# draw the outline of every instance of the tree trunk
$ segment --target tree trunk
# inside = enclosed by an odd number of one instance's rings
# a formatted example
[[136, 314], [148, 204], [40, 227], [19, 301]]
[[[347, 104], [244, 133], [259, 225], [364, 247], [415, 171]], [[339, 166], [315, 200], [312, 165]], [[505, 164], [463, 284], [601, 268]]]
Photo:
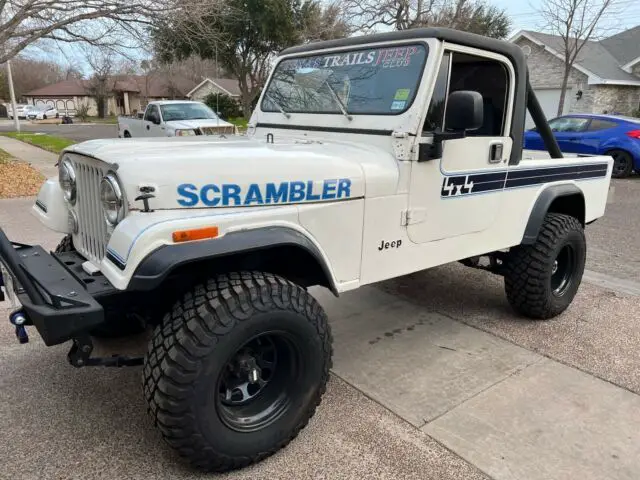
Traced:
[[557, 112], [557, 116], [561, 116], [563, 113], [565, 100], [568, 81], [569, 76], [571, 67], [570, 65], [565, 65], [565, 69], [563, 77], [563, 80], [561, 88], [561, 93]]

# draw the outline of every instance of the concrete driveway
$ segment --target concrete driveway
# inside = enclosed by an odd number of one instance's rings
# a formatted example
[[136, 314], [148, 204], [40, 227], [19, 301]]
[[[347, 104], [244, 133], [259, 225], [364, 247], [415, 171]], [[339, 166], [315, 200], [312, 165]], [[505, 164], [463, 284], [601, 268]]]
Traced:
[[[640, 333], [638, 313], [640, 288], [634, 262], [640, 257], [640, 232], [629, 220], [637, 211], [640, 181], [614, 181], [616, 194], [605, 218], [588, 228], [589, 252], [587, 276], [572, 307], [559, 318], [545, 322], [528, 322], [512, 314], [504, 297], [501, 278], [453, 264], [352, 291], [336, 299], [322, 289], [312, 291], [328, 311], [335, 339], [334, 371], [325, 400], [311, 423], [289, 447], [257, 466], [222, 476], [204, 476], [187, 468], [162, 442], [146, 417], [138, 369], [74, 369], [66, 364], [67, 345], [46, 348], [33, 332], [31, 344], [18, 346], [8, 324], [0, 325], [0, 462], [0, 478], [23, 479], [109, 478], [342, 479], [473, 479], [480, 478], [536, 480], [561, 479], [637, 479], [640, 466]], [[16, 240], [54, 246], [60, 237], [44, 229], [28, 213], [32, 198], [0, 201], [0, 225]], [[101, 353], [132, 353], [145, 351], [145, 338], [99, 344]]]

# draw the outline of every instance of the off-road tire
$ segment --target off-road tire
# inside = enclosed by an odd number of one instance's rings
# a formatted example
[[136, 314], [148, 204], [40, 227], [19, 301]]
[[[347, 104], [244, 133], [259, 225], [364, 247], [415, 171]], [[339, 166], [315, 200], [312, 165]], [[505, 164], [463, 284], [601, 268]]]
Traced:
[[[326, 388], [332, 356], [332, 337], [325, 312], [315, 299], [299, 286], [279, 276], [260, 272], [242, 272], [218, 275], [195, 287], [178, 302], [155, 329], [150, 343], [143, 370], [143, 389], [149, 412], [165, 441], [194, 467], [211, 472], [221, 472], [243, 467], [264, 459], [288, 444], [308, 422], [314, 413]], [[271, 423], [253, 432], [238, 432], [228, 426], [222, 419], [216, 394], [221, 376], [230, 356], [253, 336], [279, 330], [291, 335], [299, 344], [303, 367], [293, 394], [290, 408]]]
[[[585, 267], [586, 251], [586, 244], [583, 227], [575, 217], [556, 213], [547, 213], [536, 241], [533, 245], [522, 245], [511, 249], [506, 258], [504, 268], [505, 290], [508, 301], [514, 310], [527, 317], [540, 320], [552, 318], [563, 312], [571, 303], [579, 287]], [[567, 247], [574, 252], [574, 261], [568, 285], [562, 292], [554, 293], [552, 282], [554, 264], [559, 255]]]
[[54, 251], [56, 253], [62, 253], [71, 252], [75, 251], [75, 246], [74, 248], [73, 240], [71, 235], [66, 235], [60, 242], [57, 246]]

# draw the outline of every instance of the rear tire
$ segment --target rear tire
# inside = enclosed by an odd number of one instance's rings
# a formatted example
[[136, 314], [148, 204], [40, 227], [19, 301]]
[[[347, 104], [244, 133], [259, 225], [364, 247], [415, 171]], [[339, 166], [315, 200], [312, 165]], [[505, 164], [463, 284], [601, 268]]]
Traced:
[[586, 244], [583, 227], [575, 217], [556, 213], [547, 213], [537, 239], [533, 245], [522, 245], [511, 249], [506, 259], [504, 267], [505, 290], [509, 303], [518, 313], [533, 319], [548, 319], [560, 314], [571, 304], [581, 282], [586, 260]]
[[325, 390], [331, 365], [332, 341], [326, 315], [318, 302], [302, 288], [280, 277], [260, 271], [216, 275], [204, 285], [196, 286], [179, 301], [155, 329], [145, 361], [143, 372], [143, 388], [149, 411], [166, 442], [193, 466], [206, 471], [221, 472], [243, 467], [266, 458], [288, 444], [308, 422], [313, 415]]
[[627, 152], [623, 150], [615, 149], [617, 150], [611, 150], [605, 154], [613, 157], [614, 161], [612, 176], [614, 178], [625, 178], [630, 176], [633, 170], [633, 157]]
[[127, 131], [125, 131], [124, 134], [124, 138], [131, 138], [131, 134]]

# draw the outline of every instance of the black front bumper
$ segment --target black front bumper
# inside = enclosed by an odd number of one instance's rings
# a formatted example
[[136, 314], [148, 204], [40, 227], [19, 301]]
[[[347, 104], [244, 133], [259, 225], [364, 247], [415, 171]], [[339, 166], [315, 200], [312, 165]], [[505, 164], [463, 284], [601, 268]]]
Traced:
[[78, 262], [70, 261], [66, 262], [46, 252], [42, 247], [25, 245], [10, 241], [0, 227], [0, 259], [14, 279], [15, 290], [27, 320], [27, 325], [34, 325], [47, 346], [64, 342], [90, 330], [104, 322], [104, 309], [87, 289], [85, 284], [65, 263], [74, 264]]

